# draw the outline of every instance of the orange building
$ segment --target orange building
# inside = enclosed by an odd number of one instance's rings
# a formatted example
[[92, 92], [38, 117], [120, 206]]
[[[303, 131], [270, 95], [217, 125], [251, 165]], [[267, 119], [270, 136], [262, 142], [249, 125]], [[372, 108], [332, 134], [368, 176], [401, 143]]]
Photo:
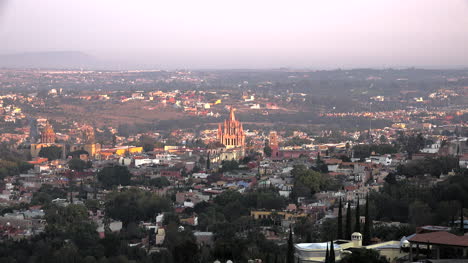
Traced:
[[231, 148], [242, 147], [242, 149], [245, 145], [245, 135], [243, 129], [242, 123], [240, 121], [236, 120], [234, 112], [235, 111], [232, 106], [230, 110], [229, 118], [225, 120], [223, 124], [219, 123], [217, 136], [218, 140], [221, 144], [225, 145], [227, 149]]

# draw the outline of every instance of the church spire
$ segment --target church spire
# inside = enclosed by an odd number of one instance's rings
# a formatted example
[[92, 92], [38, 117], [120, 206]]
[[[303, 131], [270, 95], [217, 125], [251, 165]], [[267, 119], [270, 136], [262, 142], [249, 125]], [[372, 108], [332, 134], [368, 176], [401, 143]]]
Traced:
[[229, 116], [223, 123], [218, 126], [218, 139], [220, 143], [225, 145], [227, 148], [244, 147], [245, 141], [245, 136], [242, 125], [235, 117], [235, 109], [231, 106]]
[[229, 119], [231, 121], [235, 121], [234, 107], [231, 106], [230, 108], [230, 112]]

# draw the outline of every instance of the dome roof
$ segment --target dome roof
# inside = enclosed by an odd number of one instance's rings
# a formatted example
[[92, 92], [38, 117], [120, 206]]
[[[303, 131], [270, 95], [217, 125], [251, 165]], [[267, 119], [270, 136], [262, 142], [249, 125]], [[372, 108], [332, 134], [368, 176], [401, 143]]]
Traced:
[[48, 123], [47, 123], [43, 130], [43, 133], [54, 133], [53, 127]]

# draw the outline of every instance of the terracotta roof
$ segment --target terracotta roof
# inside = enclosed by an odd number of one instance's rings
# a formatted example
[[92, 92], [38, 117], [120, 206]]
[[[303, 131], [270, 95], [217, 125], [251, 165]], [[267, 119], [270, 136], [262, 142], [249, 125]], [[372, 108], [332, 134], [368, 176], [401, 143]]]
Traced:
[[417, 234], [408, 240], [408, 241], [413, 242], [426, 243], [446, 245], [468, 247], [468, 236], [459, 236], [452, 234], [448, 232], [441, 231], [439, 232], [434, 232], [421, 234]]
[[332, 158], [330, 159], [324, 159], [325, 164], [339, 164], [343, 162], [341, 159], [336, 159]]

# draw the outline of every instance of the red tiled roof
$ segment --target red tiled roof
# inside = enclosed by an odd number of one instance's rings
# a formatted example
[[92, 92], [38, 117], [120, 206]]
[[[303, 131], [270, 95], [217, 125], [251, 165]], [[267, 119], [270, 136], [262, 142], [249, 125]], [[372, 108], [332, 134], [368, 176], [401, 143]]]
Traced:
[[468, 236], [459, 236], [452, 234], [448, 232], [441, 231], [439, 232], [433, 232], [429, 233], [417, 234], [408, 240], [411, 242], [427, 243], [453, 246], [457, 246], [468, 247]]

